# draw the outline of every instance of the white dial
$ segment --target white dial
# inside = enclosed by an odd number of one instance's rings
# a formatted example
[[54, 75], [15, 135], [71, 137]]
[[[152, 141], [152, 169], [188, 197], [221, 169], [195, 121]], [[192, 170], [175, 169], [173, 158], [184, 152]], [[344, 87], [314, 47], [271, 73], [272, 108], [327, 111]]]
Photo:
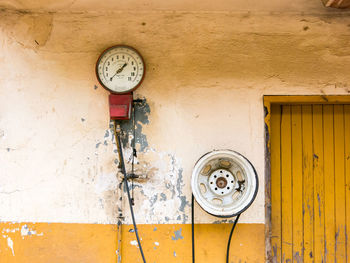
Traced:
[[144, 63], [142, 58], [140, 54], [134, 49], [130, 47], [126, 46], [119, 45], [108, 48], [104, 51], [99, 58], [96, 64], [96, 74], [99, 81], [102, 86], [113, 93], [125, 93], [130, 92], [140, 85], [143, 79], [145, 70], [144, 69]]

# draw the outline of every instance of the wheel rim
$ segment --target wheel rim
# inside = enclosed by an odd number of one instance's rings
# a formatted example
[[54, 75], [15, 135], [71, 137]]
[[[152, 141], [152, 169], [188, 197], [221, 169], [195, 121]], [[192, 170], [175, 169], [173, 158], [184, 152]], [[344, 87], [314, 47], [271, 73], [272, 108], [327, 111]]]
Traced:
[[230, 217], [241, 213], [249, 207], [254, 200], [258, 189], [258, 182], [257, 175], [253, 166], [245, 157], [236, 152], [228, 150], [220, 150], [207, 153], [198, 160], [193, 170], [191, 183], [193, 194], [200, 206], [207, 212], [213, 215], [221, 217]]

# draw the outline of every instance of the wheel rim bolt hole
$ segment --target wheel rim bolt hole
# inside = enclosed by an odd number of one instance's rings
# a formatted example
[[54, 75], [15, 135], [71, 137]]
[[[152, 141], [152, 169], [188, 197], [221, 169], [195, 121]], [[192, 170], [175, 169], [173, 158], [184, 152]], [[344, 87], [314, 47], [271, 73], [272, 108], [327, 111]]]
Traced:
[[234, 183], [235, 181], [233, 175], [230, 174], [229, 171], [223, 170], [216, 170], [210, 177], [209, 183], [210, 187], [216, 194], [221, 195], [225, 195], [229, 193], [230, 193], [231, 189], [234, 189]]

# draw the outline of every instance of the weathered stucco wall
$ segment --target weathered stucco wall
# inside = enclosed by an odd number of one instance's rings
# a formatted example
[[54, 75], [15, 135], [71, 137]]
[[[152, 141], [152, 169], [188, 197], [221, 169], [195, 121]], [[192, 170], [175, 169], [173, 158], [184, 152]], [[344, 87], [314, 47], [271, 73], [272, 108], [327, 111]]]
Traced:
[[[214, 149], [232, 149], [246, 156], [255, 167], [259, 175], [260, 187], [256, 201], [242, 216], [241, 222], [264, 224], [264, 113], [262, 96], [268, 94], [349, 94], [350, 42], [348, 13], [278, 13], [167, 11], [146, 11], [59, 13], [33, 13], [2, 10], [0, 14], [0, 158], [0, 221], [37, 222], [116, 223], [118, 199], [119, 195], [115, 148], [108, 116], [107, 92], [99, 86], [94, 73], [94, 65], [99, 54], [107, 47], [117, 44], [128, 44], [139, 50], [146, 61], [146, 77], [135, 96], [146, 99], [146, 104], [137, 110], [138, 126], [138, 163], [135, 171], [148, 177], [135, 183], [135, 210], [138, 223], [190, 223], [190, 179], [193, 166], [200, 156]], [[197, 208], [196, 222], [210, 223], [219, 221]], [[124, 203], [125, 223], [130, 223], [129, 208]], [[124, 158], [129, 159], [132, 150], [127, 146]]]
[[[305, 12], [309, 13], [318, 12], [326, 12], [321, 0], [312, 0], [308, 1], [302, 0], [287, 1], [273, 0], [268, 1], [252, 0], [218, 0], [214, 2], [209, 0], [170, 0], [166, 1], [158, 0], [135, 0], [123, 1], [107, 0], [103, 1], [91, 0], [62, 0], [58, 1], [52, 0], [0, 0], [0, 6], [8, 9], [25, 10], [40, 12], [75, 12], [96, 11], [101, 12], [128, 11], [162, 11], [166, 10], [175, 11], [192, 11], [196, 12], [207, 11], [211, 12], [222, 11], [227, 11], [240, 12], [244, 11], [263, 12]], [[332, 10], [327, 10], [327, 12], [332, 12]]]

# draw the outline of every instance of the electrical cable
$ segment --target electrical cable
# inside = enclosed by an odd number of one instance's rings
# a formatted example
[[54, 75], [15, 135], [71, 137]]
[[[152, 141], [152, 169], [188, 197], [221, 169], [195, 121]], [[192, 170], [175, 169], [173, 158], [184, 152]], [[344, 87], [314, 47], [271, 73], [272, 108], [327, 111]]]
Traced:
[[192, 263], [195, 263], [195, 248], [194, 231], [194, 196], [192, 193], [191, 209], [191, 221], [192, 237]]
[[139, 237], [134, 214], [133, 209], [130, 193], [130, 190], [128, 184], [128, 180], [126, 172], [125, 166], [122, 149], [122, 144], [120, 138], [119, 133], [117, 130], [117, 121], [114, 121], [114, 132], [116, 139], [117, 147], [118, 147], [121, 169], [124, 176], [124, 181], [127, 193], [130, 210], [134, 228], [134, 230], [138, 244], [141, 255], [144, 263], [146, 263], [146, 260], [142, 249], [141, 242]]
[[229, 256], [230, 246], [232, 235], [233, 233], [239, 218], [241, 214], [239, 214], [237, 215], [232, 228], [230, 233], [227, 246], [226, 259], [226, 263], [229, 263]]
[[[195, 247], [194, 228], [194, 196], [192, 193], [191, 206], [191, 226], [192, 234], [191, 232], [192, 238], [192, 263], [195, 263]], [[229, 263], [229, 254], [231, 241], [233, 233], [238, 221], [241, 214], [238, 214], [235, 220], [230, 233], [227, 245], [226, 258], [226, 263]]]

